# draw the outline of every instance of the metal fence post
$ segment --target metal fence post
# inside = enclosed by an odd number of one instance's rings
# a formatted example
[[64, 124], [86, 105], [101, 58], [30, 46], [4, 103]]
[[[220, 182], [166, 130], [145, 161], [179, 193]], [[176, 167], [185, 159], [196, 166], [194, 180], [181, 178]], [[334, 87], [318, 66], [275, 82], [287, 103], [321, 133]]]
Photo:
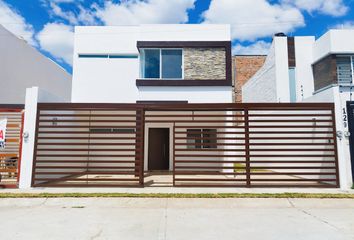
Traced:
[[173, 186], [176, 186], [175, 181], [175, 176], [176, 166], [175, 151], [176, 137], [175, 132], [176, 128], [175, 127], [175, 122], [173, 125], [173, 151], [172, 153], [173, 157], [172, 155], [173, 161]]
[[139, 184], [142, 186], [144, 186], [144, 145], [145, 127], [145, 111], [143, 108], [139, 110], [140, 116], [140, 122], [139, 127], [140, 125], [140, 132], [139, 130], [140, 137], [138, 137], [139, 144], [139, 148], [140, 152], [139, 154], [140, 162], [139, 160], [140, 165], [139, 178]]
[[333, 134], [332, 134], [334, 146], [335, 164], [336, 187], [339, 188], [340, 186], [339, 167], [338, 156], [338, 147], [337, 138], [336, 131], [337, 133], [336, 126], [336, 122], [335, 109], [335, 105], [333, 104], [331, 108], [331, 114], [332, 126], [332, 130]]
[[246, 170], [246, 186], [249, 187], [251, 186], [251, 179], [250, 172], [251, 174], [250, 167], [250, 152], [249, 127], [249, 118], [248, 114], [249, 112], [248, 108], [245, 108], [244, 111], [245, 130], [245, 152]]

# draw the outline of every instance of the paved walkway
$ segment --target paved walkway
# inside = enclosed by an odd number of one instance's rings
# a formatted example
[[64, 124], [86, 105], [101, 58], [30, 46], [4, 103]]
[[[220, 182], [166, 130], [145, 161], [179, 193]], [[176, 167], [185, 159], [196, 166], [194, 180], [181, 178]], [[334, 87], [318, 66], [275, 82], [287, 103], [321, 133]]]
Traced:
[[354, 239], [354, 200], [346, 199], [194, 199], [108, 198], [51, 198], [49, 199], [0, 199], [0, 210], [1, 216], [0, 233], [1, 239], [32, 239], [36, 240], [75, 239], [122, 239], [126, 240], [145, 239], [167, 239], [171, 240], [186, 239], [233, 239], [312, 240], [345, 240]]

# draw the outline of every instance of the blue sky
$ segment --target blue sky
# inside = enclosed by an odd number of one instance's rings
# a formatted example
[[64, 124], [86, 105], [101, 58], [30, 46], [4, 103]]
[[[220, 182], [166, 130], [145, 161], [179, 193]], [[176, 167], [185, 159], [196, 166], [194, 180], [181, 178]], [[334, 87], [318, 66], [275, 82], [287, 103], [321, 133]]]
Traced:
[[78, 25], [124, 25], [144, 23], [226, 23], [231, 24], [231, 29], [234, 54], [266, 54], [270, 44], [272, 35], [277, 32], [283, 32], [291, 36], [300, 35], [313, 35], [319, 37], [331, 28], [354, 28], [354, 0], [136, 0], [106, 1], [100, 0], [96, 1], [90, 0], [0, 0], [0, 24], [15, 34], [23, 38], [30, 44], [65, 68], [68, 72], [72, 72], [73, 26]]

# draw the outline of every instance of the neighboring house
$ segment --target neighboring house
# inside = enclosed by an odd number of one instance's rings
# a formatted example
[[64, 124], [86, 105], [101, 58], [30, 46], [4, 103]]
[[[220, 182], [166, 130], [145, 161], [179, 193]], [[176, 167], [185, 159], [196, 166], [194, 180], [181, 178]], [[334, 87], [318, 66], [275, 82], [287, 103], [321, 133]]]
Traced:
[[[354, 177], [354, 105], [353, 101], [354, 81], [354, 30], [344, 29], [339, 29], [335, 30], [330, 30], [318, 39], [312, 36], [304, 37], [297, 37], [275, 36], [265, 63], [262, 67], [243, 87], [243, 102], [332, 102], [335, 104], [337, 125], [337, 133], [340, 144], [338, 150], [339, 158], [345, 160], [340, 167], [340, 173], [346, 174], [345, 178], [348, 178], [348, 182], [352, 182], [351, 176]], [[352, 160], [350, 164], [350, 151]]]
[[138, 101], [186, 101], [193, 103], [213, 102], [218, 103], [232, 103], [231, 56], [231, 46], [230, 27], [226, 25], [180, 25], [149, 25], [127, 26], [91, 27], [75, 27], [75, 33], [72, 102], [99, 102], [122, 103], [134, 103]]
[[71, 75], [53, 61], [43, 55], [30, 45], [24, 40], [16, 36], [0, 25], [0, 79], [1, 83], [0, 94], [0, 104], [24, 104], [26, 88], [37, 86], [42, 90], [56, 96], [61, 101], [70, 101], [71, 95]]
[[0, 188], [5, 187], [16, 187], [18, 179], [18, 168], [20, 165], [20, 157], [22, 148], [22, 129], [32, 124], [31, 122], [25, 122], [24, 117], [29, 116], [36, 113], [27, 112], [24, 114], [25, 102], [28, 109], [29, 107], [27, 100], [31, 98], [30, 90], [26, 91], [29, 88], [41, 92], [37, 101], [51, 101], [70, 102], [71, 98], [71, 75], [53, 61], [43, 55], [24, 40], [16, 36], [0, 25], [0, 118], [0, 122], [5, 123], [2, 133], [7, 132], [1, 136], [6, 139], [2, 144], [3, 148], [0, 147]]
[[266, 57], [266, 55], [237, 55], [233, 56], [233, 75], [234, 97], [234, 102], [239, 103], [243, 102], [242, 101], [242, 87], [263, 65], [265, 61]]
[[312, 95], [314, 89], [313, 85], [312, 68], [313, 58], [312, 53], [315, 42], [315, 37], [296, 37], [274, 36], [272, 44], [264, 64], [260, 69], [243, 87], [243, 102], [294, 102], [303, 99]]

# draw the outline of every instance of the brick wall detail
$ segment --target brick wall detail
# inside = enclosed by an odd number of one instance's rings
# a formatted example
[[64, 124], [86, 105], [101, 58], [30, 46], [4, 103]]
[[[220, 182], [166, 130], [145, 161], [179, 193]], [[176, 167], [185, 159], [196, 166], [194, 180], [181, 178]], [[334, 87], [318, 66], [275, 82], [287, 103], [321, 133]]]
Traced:
[[267, 56], [234, 56], [233, 59], [233, 69], [234, 91], [235, 89], [234, 98], [235, 102], [242, 102], [242, 87], [249, 79], [253, 77], [258, 70], [262, 67], [265, 61], [266, 57]]

